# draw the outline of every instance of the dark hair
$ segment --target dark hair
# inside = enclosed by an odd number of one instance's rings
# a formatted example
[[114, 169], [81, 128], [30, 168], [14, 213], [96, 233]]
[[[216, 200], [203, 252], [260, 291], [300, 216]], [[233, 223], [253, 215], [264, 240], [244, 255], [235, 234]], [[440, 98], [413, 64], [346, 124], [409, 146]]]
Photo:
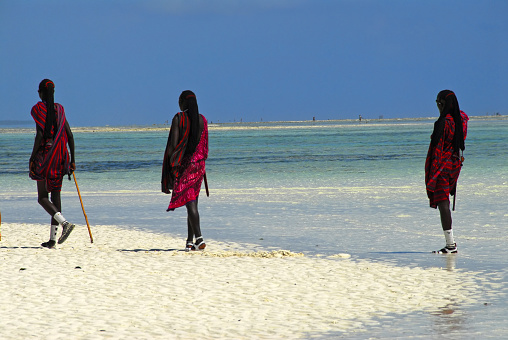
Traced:
[[46, 108], [46, 114], [45, 125], [43, 135], [46, 139], [51, 138], [51, 131], [53, 126], [54, 128], [55, 135], [57, 130], [57, 123], [55, 111], [54, 96], [54, 90], [55, 86], [53, 82], [49, 79], [45, 79], [40, 82], [38, 91], [41, 95], [41, 99], [45, 102]]
[[182, 92], [179, 98], [179, 105], [184, 112], [186, 112], [188, 117], [190, 121], [190, 130], [188, 143], [187, 148], [185, 154], [193, 154], [199, 142], [199, 113], [196, 96], [191, 90], [187, 90]]
[[454, 92], [448, 90], [444, 90], [439, 92], [437, 99], [438, 102], [444, 102], [443, 109], [439, 118], [434, 125], [434, 130], [432, 136], [432, 144], [435, 145], [438, 143], [440, 138], [444, 131], [445, 120], [447, 115], [450, 114], [453, 118], [455, 125], [455, 130], [453, 140], [453, 147], [456, 152], [460, 150], [465, 150], [465, 146], [463, 132], [463, 126], [462, 119], [458, 102], [457, 98]]

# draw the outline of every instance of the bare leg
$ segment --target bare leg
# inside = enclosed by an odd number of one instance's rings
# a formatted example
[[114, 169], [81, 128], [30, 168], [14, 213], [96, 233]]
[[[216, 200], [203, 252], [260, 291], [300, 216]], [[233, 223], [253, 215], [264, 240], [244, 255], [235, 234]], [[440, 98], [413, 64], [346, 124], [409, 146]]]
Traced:
[[45, 181], [37, 181], [38, 197], [38, 203], [51, 215], [51, 219], [50, 240], [41, 244], [43, 247], [50, 248], [54, 248], [56, 241], [56, 236], [59, 223], [52, 217], [60, 210], [61, 204], [60, 196], [60, 192], [51, 192], [51, 202], [49, 199]]
[[[38, 202], [52, 217], [58, 212], [59, 212], [59, 208], [49, 199], [48, 191], [46, 189], [46, 184], [44, 180], [40, 181], [37, 181], [38, 197]], [[57, 202], [60, 206], [61, 205], [60, 200], [60, 194], [58, 191], [58, 195]], [[53, 218], [52, 219], [52, 224], [58, 225], [58, 222], [53, 220]], [[52, 200], [54, 196], [52, 192]]]
[[[61, 205], [61, 198], [60, 191], [54, 191], [52, 192], [51, 193], [51, 201], [56, 208], [58, 212], [62, 212]], [[53, 217], [52, 219], [52, 224], [58, 224], [58, 220], [57, 222]]]
[[440, 202], [437, 204], [440, 212], [442, 227], [444, 231], [452, 229], [452, 218], [450, 208], [450, 202], [447, 200]]
[[200, 221], [198, 209], [198, 203], [197, 199], [195, 200], [187, 203], [186, 206], [188, 214], [188, 240], [192, 241], [192, 237], [193, 235], [197, 239], [202, 236], [201, 234], [200, 225]]
[[188, 234], [187, 241], [186, 241], [189, 245], [189, 243], [193, 243], [194, 236], [194, 232], [190, 221], [190, 217], [188, 216], [187, 220]]
[[450, 208], [450, 204], [449, 200], [448, 200], [437, 203], [440, 213], [442, 226], [446, 242], [446, 247], [436, 252], [438, 253], [457, 253], [457, 248], [454, 237], [452, 227], [452, 220]]

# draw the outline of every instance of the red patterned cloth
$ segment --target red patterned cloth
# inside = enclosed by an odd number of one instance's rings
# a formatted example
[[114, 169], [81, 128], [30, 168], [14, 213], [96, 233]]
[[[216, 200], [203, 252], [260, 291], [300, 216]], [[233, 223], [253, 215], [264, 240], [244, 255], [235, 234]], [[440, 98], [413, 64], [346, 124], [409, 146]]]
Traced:
[[[43, 138], [41, 142], [41, 146], [38, 151], [33, 160], [35, 163], [35, 172], [30, 174], [30, 178], [37, 181], [46, 180], [46, 189], [48, 192], [61, 190], [62, 182], [64, 175], [69, 174], [70, 170], [69, 152], [67, 148], [68, 139], [65, 127], [66, 119], [63, 106], [55, 102], [55, 112], [57, 124], [57, 131], [51, 130], [51, 138], [47, 139]], [[38, 102], [31, 110], [31, 114], [36, 124], [36, 129], [42, 133], [44, 129], [46, 117], [46, 104], [42, 102]]]
[[182, 206], [198, 198], [204, 175], [205, 175], [205, 161], [208, 156], [208, 134], [207, 121], [205, 117], [201, 115], [204, 123], [203, 130], [198, 144], [195, 151], [192, 155], [187, 155], [183, 157], [177, 171], [178, 175], [174, 180], [171, 200], [167, 210], [170, 211]]
[[[462, 164], [459, 154], [453, 151], [453, 139], [455, 131], [455, 123], [451, 115], [446, 116], [444, 131], [438, 143], [433, 148], [432, 143], [429, 147], [425, 167], [425, 178], [427, 193], [430, 203], [430, 207], [437, 208], [437, 204], [442, 201], [449, 200], [449, 194], [454, 195], [457, 181], [459, 176]], [[466, 140], [468, 116], [462, 111], [460, 111], [462, 120], [464, 140]]]

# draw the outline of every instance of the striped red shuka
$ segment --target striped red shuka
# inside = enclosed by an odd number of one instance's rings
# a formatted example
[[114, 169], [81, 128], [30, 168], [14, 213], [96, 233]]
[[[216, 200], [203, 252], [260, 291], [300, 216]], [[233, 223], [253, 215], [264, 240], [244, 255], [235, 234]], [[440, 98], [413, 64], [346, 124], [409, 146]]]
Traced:
[[[33, 180], [46, 180], [46, 188], [48, 192], [61, 190], [62, 180], [65, 175], [70, 173], [69, 152], [67, 148], [68, 137], [65, 127], [66, 118], [63, 106], [55, 102], [55, 112], [57, 124], [57, 131], [51, 130], [51, 138], [47, 139], [43, 138], [39, 149], [35, 157], [34, 161], [36, 165], [35, 173], [31, 173], [30, 176]], [[44, 131], [46, 116], [46, 104], [42, 102], [38, 102], [31, 110], [31, 114], [36, 124], [36, 129], [42, 133]]]
[[[447, 114], [445, 122], [444, 132], [436, 146], [429, 146], [425, 167], [425, 179], [427, 192], [430, 202], [431, 207], [436, 208], [438, 203], [449, 199], [450, 192], [454, 196], [456, 183], [459, 176], [462, 164], [458, 152], [454, 152], [453, 143], [453, 139], [455, 131], [455, 124], [452, 116]], [[462, 119], [464, 141], [466, 138], [468, 117], [464, 112], [460, 111]]]

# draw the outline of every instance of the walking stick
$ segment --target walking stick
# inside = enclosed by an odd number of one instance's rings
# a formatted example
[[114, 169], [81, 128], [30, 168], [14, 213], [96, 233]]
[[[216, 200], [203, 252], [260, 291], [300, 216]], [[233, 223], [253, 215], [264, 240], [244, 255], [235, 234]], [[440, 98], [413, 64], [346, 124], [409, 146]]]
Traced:
[[87, 225], [90, 238], [91, 243], [93, 243], [93, 239], [90, 227], [85, 210], [83, 204], [79, 189], [76, 179], [75, 173], [73, 171], [73, 176], [77, 190], [81, 205], [83, 212]]
[[455, 192], [454, 196], [453, 201], [452, 211], [455, 211], [456, 193], [457, 184], [456, 186], [455, 184]]
[[206, 172], [204, 175], [204, 181], [206, 193], [207, 197], [209, 197], [209, 190], [207, 181]]
[[[452, 211], [455, 211], [456, 194], [457, 187], [457, 183], [456, 181], [455, 188], [455, 192], [454, 196], [453, 201]], [[462, 150], [462, 155], [460, 157], [460, 167], [462, 167], [464, 160], [463, 152]]]

